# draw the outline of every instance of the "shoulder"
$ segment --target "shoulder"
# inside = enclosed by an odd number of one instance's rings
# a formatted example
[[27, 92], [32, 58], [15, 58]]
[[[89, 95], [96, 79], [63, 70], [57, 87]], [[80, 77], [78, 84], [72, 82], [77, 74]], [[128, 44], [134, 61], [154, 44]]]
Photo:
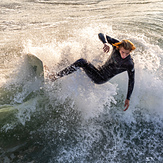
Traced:
[[127, 66], [130, 71], [134, 71], [134, 63], [133, 59], [129, 54], [127, 62]]

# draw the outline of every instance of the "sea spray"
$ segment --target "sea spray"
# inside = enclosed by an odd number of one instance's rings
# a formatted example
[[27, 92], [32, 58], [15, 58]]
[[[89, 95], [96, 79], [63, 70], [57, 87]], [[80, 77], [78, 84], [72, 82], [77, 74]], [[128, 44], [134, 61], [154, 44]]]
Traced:
[[[72, 101], [73, 99], [74, 103], [78, 109], [83, 115], [84, 116], [82, 117], [87, 119], [96, 116], [98, 116], [99, 113], [103, 112], [103, 106], [106, 105], [109, 107], [111, 104], [112, 103], [116, 103], [114, 97], [116, 94], [116, 85], [110, 84], [112, 83], [108, 83], [104, 86], [100, 85], [95, 85], [83, 72], [79, 70], [73, 75], [65, 77], [65, 79], [61, 79], [61, 89], [59, 89], [58, 95], [57, 95], [59, 99], [65, 100], [68, 96]], [[56, 96], [56, 94], [54, 95], [49, 95], [52, 96]]]
[[[3, 18], [0, 30], [2, 38], [1, 43], [1, 77], [0, 86], [2, 87], [1, 96], [3, 100], [0, 107], [3, 123], [4, 127], [0, 134], [0, 162], [23, 162], [114, 162], [121, 163], [132, 162], [163, 162], [162, 151], [162, 129], [163, 125], [162, 114], [162, 45], [162, 21], [161, 17], [162, 13], [161, 2], [156, 2], [148, 0], [145, 3], [121, 1], [95, 1], [78, 3], [69, 1], [56, 3], [52, 0], [47, 2], [43, 1], [28, 1], [21, 3], [2, 2], [1, 7], [1, 13]], [[50, 82], [45, 72], [45, 84], [39, 88], [34, 79], [29, 78], [30, 71], [27, 61], [23, 58], [29, 53], [34, 54], [41, 59], [48, 68], [50, 72], [57, 72], [82, 57], [87, 59], [96, 66], [101, 65], [105, 62], [109, 55], [103, 52], [103, 44], [98, 40], [98, 32], [103, 32], [119, 40], [126, 39], [130, 40], [135, 44], [137, 48], [132, 54], [135, 64], [136, 75], [135, 86], [130, 102], [130, 108], [124, 113], [124, 102], [126, 97], [128, 80], [128, 76], [126, 72], [118, 75], [105, 84], [101, 85], [94, 85], [81, 69], [55, 82]], [[15, 110], [17, 112], [6, 112]]]

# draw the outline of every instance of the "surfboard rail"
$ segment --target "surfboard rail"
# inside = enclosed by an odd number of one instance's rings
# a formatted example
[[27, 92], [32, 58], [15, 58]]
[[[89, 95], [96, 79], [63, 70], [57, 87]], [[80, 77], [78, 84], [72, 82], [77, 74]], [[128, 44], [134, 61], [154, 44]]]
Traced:
[[44, 79], [44, 72], [43, 63], [36, 55], [28, 53], [27, 55], [27, 59], [28, 63], [30, 66], [33, 72], [32, 72], [34, 76], [38, 77], [36, 78], [40, 78]]

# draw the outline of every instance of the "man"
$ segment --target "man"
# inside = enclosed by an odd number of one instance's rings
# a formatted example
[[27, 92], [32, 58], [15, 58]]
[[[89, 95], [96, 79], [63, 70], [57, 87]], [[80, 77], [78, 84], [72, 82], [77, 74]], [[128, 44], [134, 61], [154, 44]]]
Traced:
[[114, 46], [113, 47], [113, 50], [110, 56], [106, 62], [105, 63], [105, 64], [97, 68], [95, 67], [90, 63], [86, 60], [82, 58], [78, 60], [68, 67], [61, 71], [56, 74], [53, 74], [49, 76], [52, 81], [56, 80], [56, 79], [72, 73], [81, 67], [94, 83], [98, 84], [102, 84], [106, 82], [116, 75], [125, 71], [129, 72], [128, 73], [129, 80], [128, 85], [128, 91], [124, 106], [125, 108], [124, 112], [128, 109], [131, 95], [134, 87], [134, 76], [135, 72], [134, 68], [134, 64], [133, 60], [130, 55], [130, 52], [135, 49], [134, 45], [131, 41], [127, 40], [123, 40], [120, 42], [117, 40], [106, 35], [106, 40], [104, 34], [100, 33], [98, 35], [100, 40], [102, 41], [104, 45], [103, 50], [104, 48], [104, 52], [108, 53], [110, 50], [110, 45]]

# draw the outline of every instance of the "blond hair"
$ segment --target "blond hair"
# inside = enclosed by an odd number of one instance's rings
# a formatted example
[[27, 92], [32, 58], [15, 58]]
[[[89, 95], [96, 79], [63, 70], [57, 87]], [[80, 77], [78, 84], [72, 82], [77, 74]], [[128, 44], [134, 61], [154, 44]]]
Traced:
[[128, 40], [123, 40], [120, 42], [115, 43], [112, 45], [117, 47], [115, 48], [119, 49], [121, 47], [122, 47], [126, 50], [132, 51], [132, 50], [136, 49], [136, 48], [132, 42]]

